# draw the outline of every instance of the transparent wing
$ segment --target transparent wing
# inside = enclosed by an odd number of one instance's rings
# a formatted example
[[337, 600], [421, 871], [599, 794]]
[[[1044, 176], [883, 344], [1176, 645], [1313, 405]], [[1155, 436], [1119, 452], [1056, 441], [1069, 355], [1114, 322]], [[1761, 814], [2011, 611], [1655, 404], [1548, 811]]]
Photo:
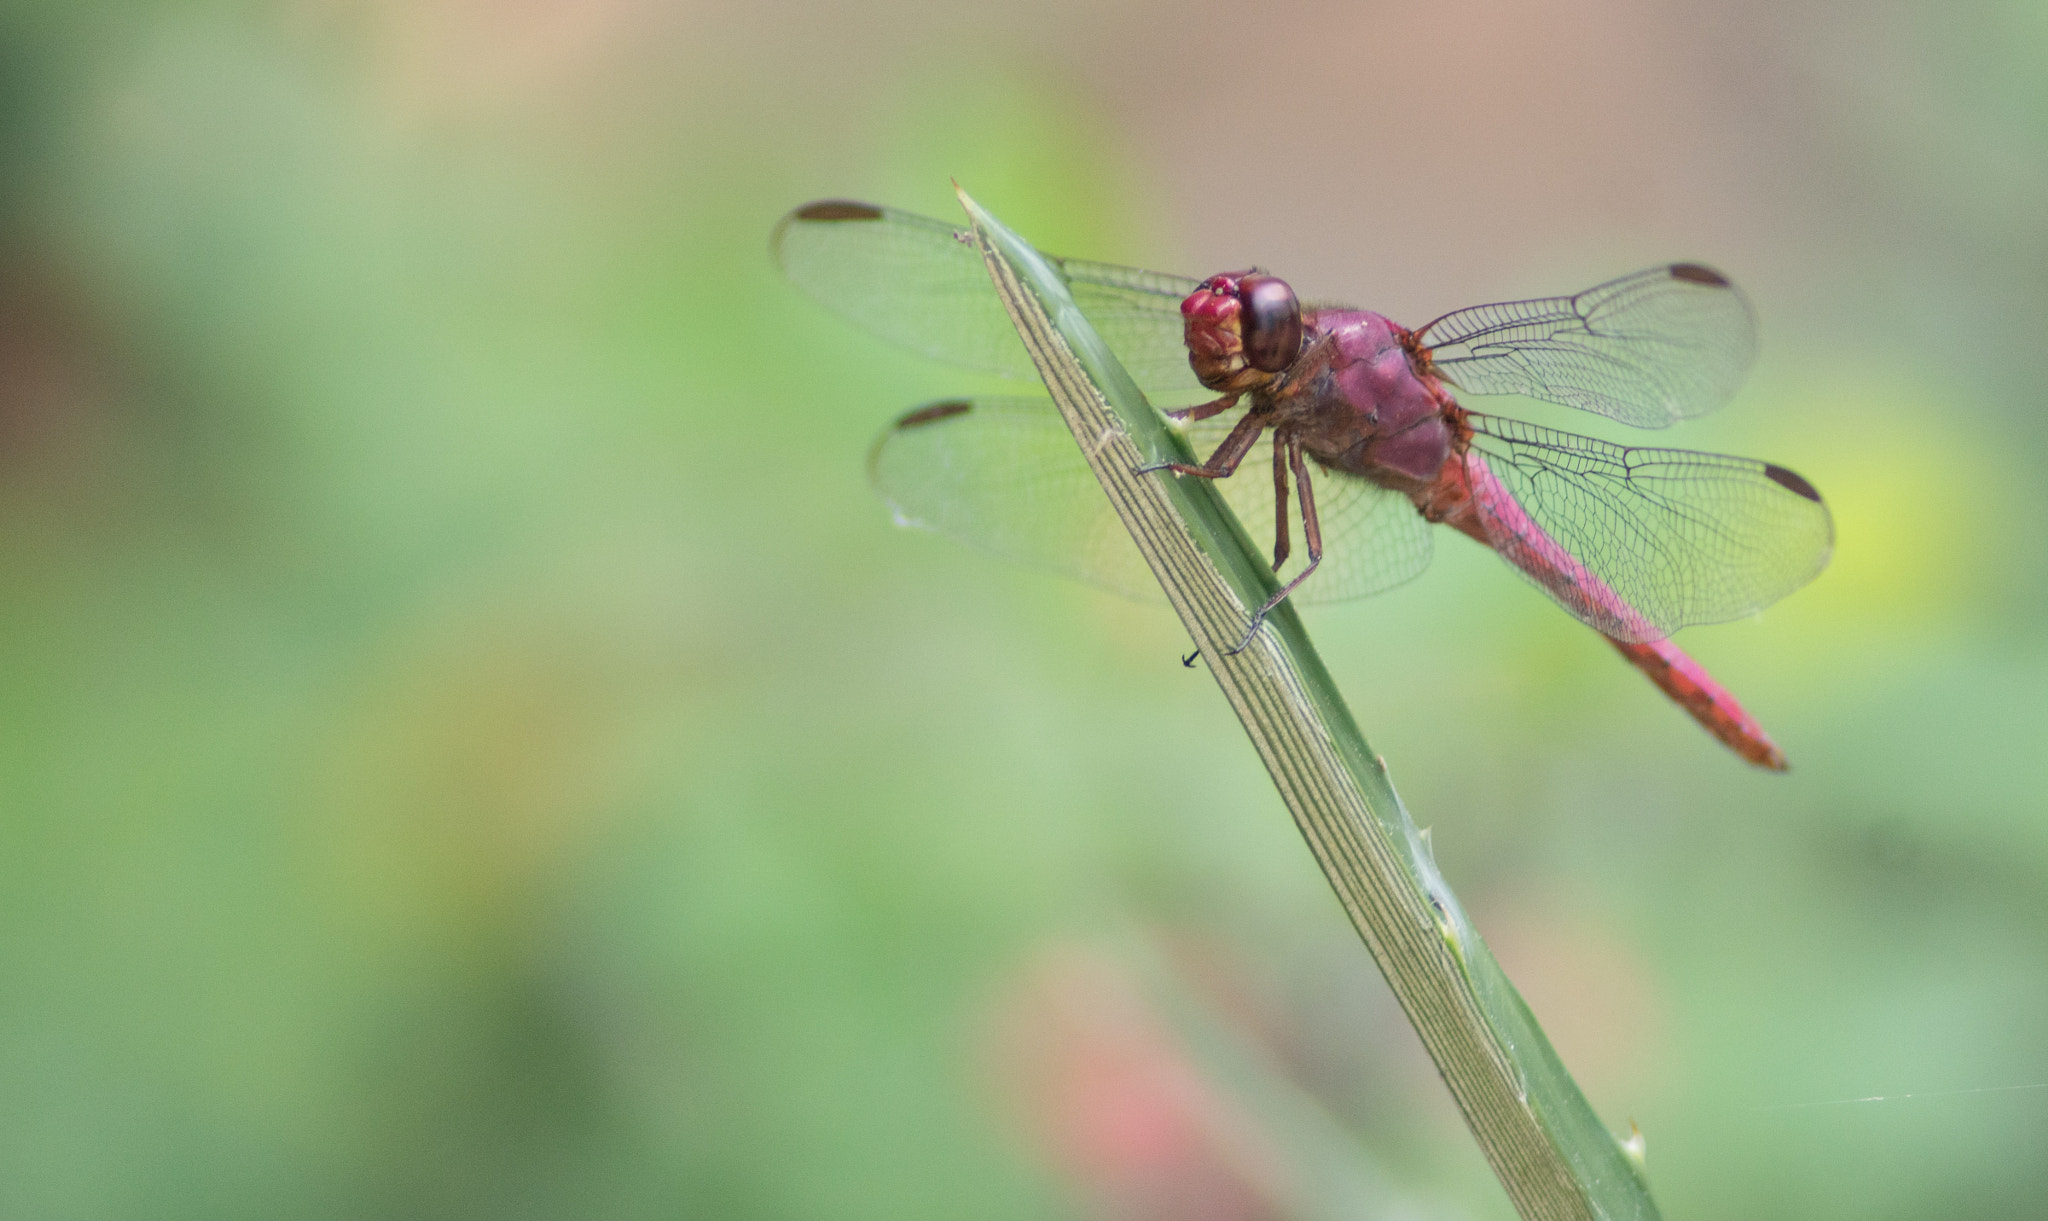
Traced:
[[[928, 529], [1027, 566], [1060, 573], [1139, 600], [1161, 602], [1163, 595], [1060, 417], [1047, 399], [996, 397], [938, 403], [910, 412], [884, 432], [870, 453], [870, 479], [901, 525]], [[1377, 592], [1409, 579], [1425, 568], [1430, 557], [1430, 529], [1405, 497], [1353, 478], [1319, 470], [1315, 486], [1325, 542], [1324, 564], [1294, 595], [1304, 602], [1329, 602]], [[1274, 512], [1270, 442], [1262, 440], [1235, 476], [1216, 482], [1256, 543], [1271, 546]], [[1198, 458], [1219, 444], [1231, 421], [1209, 420], [1188, 428]], [[1298, 518], [1293, 523], [1294, 555], [1287, 571], [1297, 571], [1305, 559]]]
[[[1037, 375], [995, 293], [979, 254], [954, 225], [894, 209], [841, 201], [825, 201], [798, 208], [777, 224], [770, 248], [788, 278], [823, 304], [885, 338], [931, 358], [1035, 381]], [[1156, 398], [1187, 399], [1202, 393], [1188, 363], [1178, 305], [1199, 284], [1186, 278], [1109, 265], [1051, 258], [1069, 280], [1074, 299], [1144, 391]]]
[[1504, 558], [1580, 620], [1609, 636], [1632, 642], [1654, 641], [1688, 625], [1721, 622], [1752, 614], [1808, 582], [1827, 564], [1833, 541], [1831, 518], [1817, 491], [1794, 471], [1751, 459], [1673, 449], [1626, 447], [1472, 412], [1468, 418], [1476, 433], [1465, 466], [1489, 539]]
[[1705, 266], [1683, 263], [1645, 270], [1569, 296], [1479, 305], [1444, 315], [1417, 331], [1440, 372], [1457, 386], [1472, 394], [1520, 394], [1589, 411], [1638, 427], [1658, 428], [1717, 409], [1730, 397], [1754, 358], [1754, 321], [1747, 302], [1727, 279]]

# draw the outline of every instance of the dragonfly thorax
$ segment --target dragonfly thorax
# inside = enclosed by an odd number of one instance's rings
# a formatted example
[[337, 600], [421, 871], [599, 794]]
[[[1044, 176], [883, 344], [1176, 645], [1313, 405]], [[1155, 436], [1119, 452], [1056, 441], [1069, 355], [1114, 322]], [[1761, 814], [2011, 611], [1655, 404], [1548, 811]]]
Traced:
[[1417, 367], [1402, 329], [1375, 311], [1323, 308], [1308, 316], [1306, 352], [1299, 369], [1274, 390], [1276, 416], [1299, 435], [1306, 451], [1327, 467], [1364, 477], [1389, 488], [1412, 494], [1433, 483], [1454, 448], [1455, 428], [1445, 415], [1458, 409], [1438, 380]]

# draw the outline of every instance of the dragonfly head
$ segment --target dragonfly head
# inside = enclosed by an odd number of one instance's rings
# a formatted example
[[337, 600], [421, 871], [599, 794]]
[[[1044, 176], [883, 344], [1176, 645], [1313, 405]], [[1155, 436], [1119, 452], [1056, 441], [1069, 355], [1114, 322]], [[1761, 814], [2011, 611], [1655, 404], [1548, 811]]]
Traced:
[[1269, 383], [1298, 359], [1304, 334], [1298, 300], [1285, 280], [1254, 270], [1213, 275], [1184, 300], [1181, 307], [1191, 368], [1206, 387], [1224, 393], [1244, 393]]

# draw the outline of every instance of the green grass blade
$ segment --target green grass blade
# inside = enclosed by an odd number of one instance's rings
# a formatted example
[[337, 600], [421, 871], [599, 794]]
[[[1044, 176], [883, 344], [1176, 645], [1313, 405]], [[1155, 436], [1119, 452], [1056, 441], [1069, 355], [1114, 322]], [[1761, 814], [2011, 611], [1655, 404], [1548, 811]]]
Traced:
[[1243, 633], [1249, 610], [1278, 589], [1262, 557], [1208, 480], [1132, 472], [1148, 462], [1193, 460], [1178, 433], [1152, 408], [1073, 302], [1060, 273], [1027, 244], [962, 193], [961, 199], [996, 287], [1059, 410], [1248, 733], [1318, 862], [1433, 1058], [1490, 1163], [1523, 1218], [1656, 1218], [1639, 1162], [1599, 1121], [1438, 873], [1428, 847], [1361, 735], [1290, 605], [1279, 606], [1247, 648], [1233, 657], [1223, 654]]

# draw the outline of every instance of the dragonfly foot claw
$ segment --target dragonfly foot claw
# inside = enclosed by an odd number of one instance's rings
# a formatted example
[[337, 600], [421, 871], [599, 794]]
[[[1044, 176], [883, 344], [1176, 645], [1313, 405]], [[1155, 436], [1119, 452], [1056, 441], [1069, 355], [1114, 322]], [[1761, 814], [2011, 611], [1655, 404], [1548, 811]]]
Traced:
[[1236, 656], [1246, 649], [1257, 635], [1263, 624], [1264, 613], [1262, 612], [1252, 619], [1244, 636], [1232, 647], [1224, 651], [1226, 656]]

